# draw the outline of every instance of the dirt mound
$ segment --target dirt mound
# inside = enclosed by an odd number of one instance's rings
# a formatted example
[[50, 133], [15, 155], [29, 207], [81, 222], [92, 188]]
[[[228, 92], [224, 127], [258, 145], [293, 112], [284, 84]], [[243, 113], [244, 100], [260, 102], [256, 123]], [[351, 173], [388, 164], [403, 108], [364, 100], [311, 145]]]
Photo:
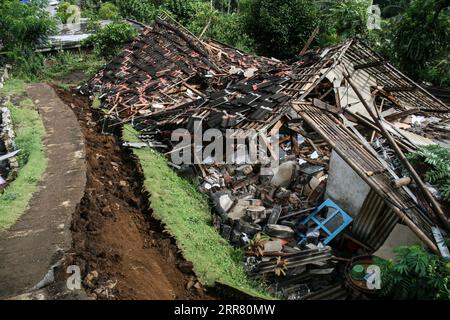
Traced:
[[86, 140], [87, 176], [86, 192], [74, 215], [72, 227], [73, 237], [73, 247], [72, 264], [79, 265], [85, 280], [84, 284], [90, 293], [100, 299], [210, 299], [190, 271], [189, 264], [182, 259], [172, 239], [164, 234], [160, 224], [152, 218], [147, 196], [143, 191], [143, 177], [137, 162], [129, 151], [121, 148], [117, 138], [111, 135], [101, 134], [99, 118], [90, 107], [87, 99], [74, 93], [55, 88], [60, 98], [72, 108], [78, 118]]

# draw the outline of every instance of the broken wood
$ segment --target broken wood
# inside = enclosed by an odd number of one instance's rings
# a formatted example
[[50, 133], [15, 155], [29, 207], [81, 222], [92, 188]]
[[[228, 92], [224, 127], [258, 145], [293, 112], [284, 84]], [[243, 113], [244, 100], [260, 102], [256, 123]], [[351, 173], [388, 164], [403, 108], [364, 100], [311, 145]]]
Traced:
[[416, 183], [418, 187], [422, 192], [434, 211], [438, 217], [448, 230], [450, 230], [450, 223], [448, 219], [445, 215], [440, 205], [433, 196], [424, 183], [413, 167], [407, 159], [395, 140], [391, 135], [385, 128], [381, 121], [377, 118], [372, 109], [365, 100], [361, 93], [350, 77], [346, 72], [344, 77], [348, 82], [369, 114], [377, 125], [383, 135], [392, 147], [402, 163], [409, 172]]

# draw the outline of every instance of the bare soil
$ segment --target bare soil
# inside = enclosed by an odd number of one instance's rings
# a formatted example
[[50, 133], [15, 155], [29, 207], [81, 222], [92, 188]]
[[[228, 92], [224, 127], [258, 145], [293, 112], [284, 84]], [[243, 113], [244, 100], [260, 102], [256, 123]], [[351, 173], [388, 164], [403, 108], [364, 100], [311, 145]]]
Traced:
[[101, 129], [100, 117], [90, 108], [88, 99], [75, 93], [55, 87], [58, 95], [76, 113], [86, 141], [87, 181], [85, 193], [74, 214], [72, 226], [73, 250], [69, 264], [79, 265], [84, 276], [84, 284], [90, 296], [99, 299], [215, 299], [196, 280], [189, 266], [178, 251], [173, 239], [163, 232], [163, 228], [151, 215], [148, 195], [143, 190], [143, 177], [139, 164], [130, 151], [121, 147], [119, 139], [115, 136], [102, 134]]

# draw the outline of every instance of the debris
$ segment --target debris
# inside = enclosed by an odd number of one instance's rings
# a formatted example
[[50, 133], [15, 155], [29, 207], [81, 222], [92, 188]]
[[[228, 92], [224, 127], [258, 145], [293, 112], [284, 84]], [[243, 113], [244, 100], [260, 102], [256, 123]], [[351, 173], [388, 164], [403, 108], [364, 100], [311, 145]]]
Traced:
[[297, 162], [291, 161], [289, 162], [283, 163], [281, 166], [276, 169], [276, 172], [273, 177], [271, 181], [271, 184], [278, 187], [288, 187], [291, 182], [296, 170], [298, 166]]
[[178, 268], [184, 273], [188, 274], [192, 273], [193, 266], [193, 262], [183, 260], [178, 263]]
[[445, 241], [444, 237], [442, 234], [441, 230], [437, 227], [432, 227], [432, 232], [439, 249], [442, 256], [445, 260], [450, 261], [450, 254], [449, 249], [446, 244]]
[[[436, 205], [437, 195], [420, 181], [403, 154], [414, 150], [427, 139], [445, 139], [450, 108], [406, 77], [359, 41], [349, 40], [337, 46], [316, 50], [304, 49], [299, 57], [286, 63], [262, 57], [251, 56], [211, 40], [201, 40], [158, 18], [152, 26], [144, 28], [135, 41], [79, 90], [87, 94], [100, 97], [106, 113], [105, 126], [131, 122], [138, 130], [143, 143], [126, 145], [133, 147], [152, 147], [165, 150], [167, 156], [188, 154], [191, 162], [181, 164], [170, 161], [171, 165], [183, 175], [195, 176], [199, 189], [208, 195], [214, 204], [215, 226], [219, 233], [234, 246], [247, 248], [245, 266], [251, 276], [265, 278], [273, 290], [290, 299], [300, 299], [336, 297], [345, 298], [350, 293], [343, 286], [343, 271], [336, 264], [343, 262], [333, 255], [340, 251], [352, 257], [359, 252], [370, 255], [381, 246], [399, 221], [403, 221], [431, 249], [438, 253], [431, 227], [445, 225], [443, 214]], [[231, 148], [232, 154], [222, 158], [217, 150], [202, 158], [209, 146], [205, 141], [178, 146], [169, 138], [178, 129], [186, 129], [183, 138], [204, 134], [209, 128], [223, 135], [231, 128], [233, 143], [224, 140], [222, 145]], [[332, 160], [337, 155], [350, 170], [340, 184], [338, 163]], [[256, 140], [260, 142], [256, 147], [251, 143]], [[354, 230], [348, 228], [353, 221]], [[339, 192], [330, 192], [339, 187]]]
[[268, 241], [264, 243], [264, 253], [275, 252], [281, 252], [283, 248], [283, 244], [281, 240], [274, 240], [272, 241]]
[[[332, 200], [328, 199], [320, 205], [313, 213], [300, 223], [303, 226], [312, 226], [314, 231], [324, 232], [325, 237], [323, 243], [326, 245], [331, 241], [350, 224], [353, 220], [350, 216], [339, 207], [338, 207]], [[305, 234], [299, 231], [299, 234], [304, 241], [308, 239], [308, 234]], [[307, 231], [311, 236], [315, 238], [316, 234], [312, 234], [313, 231]]]
[[280, 225], [268, 224], [265, 228], [265, 232], [271, 236], [277, 238], [284, 239], [288, 239], [292, 238], [295, 234], [294, 230], [291, 228], [287, 226]]

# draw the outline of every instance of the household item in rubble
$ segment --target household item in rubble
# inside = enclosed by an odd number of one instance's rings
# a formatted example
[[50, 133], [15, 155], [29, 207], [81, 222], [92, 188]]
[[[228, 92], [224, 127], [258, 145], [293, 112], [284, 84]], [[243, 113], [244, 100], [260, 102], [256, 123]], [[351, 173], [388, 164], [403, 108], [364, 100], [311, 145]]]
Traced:
[[278, 221], [280, 217], [282, 209], [280, 205], [276, 205], [273, 207], [268, 220], [268, 224], [277, 224]]
[[292, 238], [295, 234], [294, 230], [291, 228], [287, 226], [281, 225], [269, 224], [265, 226], [265, 231], [268, 235], [281, 239], [287, 239]]
[[352, 279], [357, 281], [361, 281], [364, 279], [366, 272], [365, 274], [365, 269], [363, 265], [357, 264], [352, 267], [351, 274]]
[[[304, 220], [299, 222], [296, 226], [305, 225], [311, 226], [311, 223], [317, 225], [313, 228], [318, 231], [321, 231], [327, 235], [325, 239], [322, 241], [325, 246], [330, 242], [350, 224], [353, 220], [347, 213], [338, 206], [331, 200], [327, 199], [310, 215]], [[307, 235], [301, 231], [297, 231], [300, 237], [300, 242], [303, 242], [307, 240]], [[318, 216], [324, 209], [328, 210], [326, 218], [321, 221]], [[300, 228], [296, 228], [297, 230]]]
[[251, 237], [257, 233], [262, 231], [262, 229], [260, 225], [252, 223], [247, 222], [241, 219], [239, 219], [237, 224], [236, 227], [237, 230], [248, 235], [250, 237]]
[[[366, 256], [358, 256], [351, 259], [346, 266], [344, 273], [346, 282], [346, 286], [363, 293], [367, 296], [373, 295], [377, 294], [378, 290], [369, 288], [367, 284], [369, 276], [368, 271], [370, 266], [372, 268], [376, 267], [376, 263], [373, 256], [368, 255]], [[380, 277], [381, 275], [373, 274], [373, 269], [370, 276]], [[361, 274], [360, 271], [362, 267], [363, 273], [362, 278], [360, 278]], [[356, 273], [353, 272], [356, 266]]]

